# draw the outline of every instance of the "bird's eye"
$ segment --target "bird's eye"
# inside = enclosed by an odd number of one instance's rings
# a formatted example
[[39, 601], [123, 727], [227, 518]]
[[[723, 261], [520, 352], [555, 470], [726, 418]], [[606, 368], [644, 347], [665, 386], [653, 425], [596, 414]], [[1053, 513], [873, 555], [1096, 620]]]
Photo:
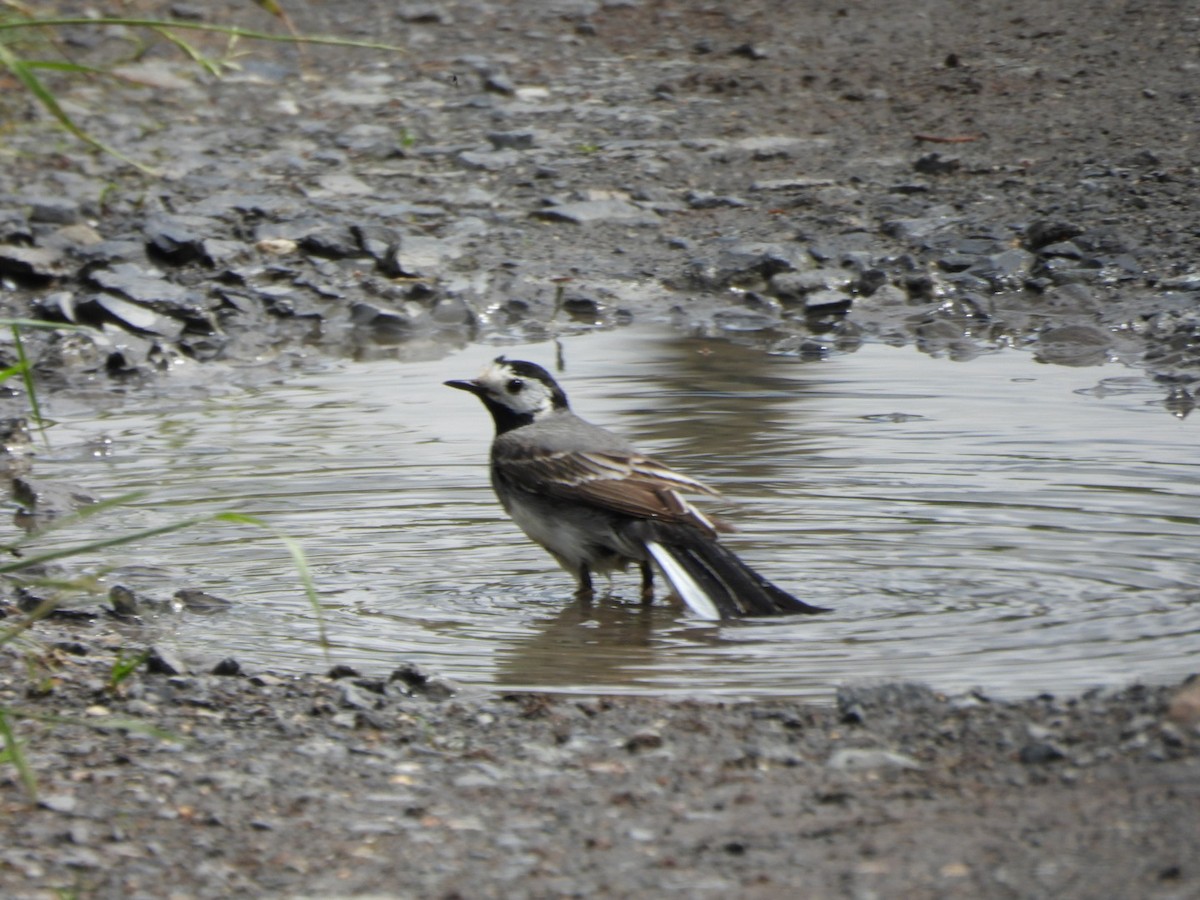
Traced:
[[506, 386], [506, 390], [511, 394], [516, 394], [520, 392], [524, 386], [523, 380], [518, 378], [514, 378], [509, 380]]

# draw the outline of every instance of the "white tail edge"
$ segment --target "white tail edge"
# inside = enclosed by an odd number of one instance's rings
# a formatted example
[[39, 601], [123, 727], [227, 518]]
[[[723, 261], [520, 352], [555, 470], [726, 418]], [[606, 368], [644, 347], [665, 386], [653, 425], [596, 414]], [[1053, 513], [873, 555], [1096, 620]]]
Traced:
[[693, 613], [701, 618], [711, 620], [719, 620], [721, 616], [717, 608], [709, 597], [674, 557], [666, 547], [654, 541], [647, 541], [645, 547], [662, 570], [673, 587]]

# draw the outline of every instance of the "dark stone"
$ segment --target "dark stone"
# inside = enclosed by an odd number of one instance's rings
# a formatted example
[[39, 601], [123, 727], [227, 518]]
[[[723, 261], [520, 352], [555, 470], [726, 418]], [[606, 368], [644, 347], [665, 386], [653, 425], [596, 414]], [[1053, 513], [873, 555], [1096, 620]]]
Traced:
[[483, 75], [483, 86], [486, 91], [512, 97], [516, 92], [516, 85], [505, 73], [499, 72], [490, 72]]
[[627, 739], [624, 744], [624, 748], [631, 753], [635, 753], [662, 747], [664, 743], [663, 737], [659, 734], [651, 732], [643, 732], [634, 735]]
[[1101, 266], [1097, 261], [1090, 259], [1075, 260], [1059, 257], [1041, 259], [1034, 273], [1034, 277], [1047, 278], [1051, 284], [1058, 285], [1089, 283], [1099, 280], [1101, 274]]
[[1169, 395], [1163, 400], [1163, 405], [1171, 414], [1180, 419], [1185, 418], [1195, 410], [1197, 403], [1195, 397], [1184, 388], [1179, 386], [1175, 386], [1170, 389]]
[[865, 723], [867, 719], [867, 715], [861, 704], [848, 700], [843, 704], [839, 698], [839, 710], [841, 717], [841, 721], [847, 724], [853, 724], [857, 725]]
[[984, 260], [975, 263], [971, 268], [971, 272], [986, 281], [993, 291], [1020, 290], [1038, 260], [1033, 254], [1025, 250], [1014, 248], [988, 257]]
[[222, 676], [240, 676], [242, 673], [242, 668], [239, 662], [235, 659], [231, 657], [227, 657], [218, 662], [211, 670], [211, 675]]
[[769, 285], [771, 293], [785, 303], [800, 303], [811, 293], [848, 287], [853, 279], [852, 274], [844, 270], [831, 268], [824, 268], [799, 271], [789, 271], [776, 274], [771, 277]]
[[90, 650], [86, 645], [76, 641], [58, 641], [53, 643], [53, 647], [70, 655], [79, 656], [85, 656], [89, 654]]
[[66, 274], [62, 250], [49, 248], [20, 246], [6, 244], [0, 246], [0, 275], [7, 275], [20, 280], [36, 283], [43, 283]]
[[379, 259], [377, 266], [380, 272], [390, 278], [427, 278], [436, 277], [442, 269], [446, 258], [454, 254], [449, 241], [424, 235], [400, 235], [389, 246], [383, 258]]
[[451, 684], [437, 677], [428, 675], [412, 664], [406, 664], [394, 670], [389, 677], [389, 682], [401, 684], [409, 694], [424, 696], [431, 700], [442, 700], [451, 697], [457, 691]]
[[494, 150], [524, 150], [533, 148], [535, 144], [535, 134], [531, 131], [498, 131], [488, 133], [486, 137]]
[[70, 225], [78, 223], [82, 217], [79, 203], [66, 197], [39, 197], [25, 200], [24, 203], [28, 209], [28, 217], [30, 222], [60, 225]]
[[399, 231], [387, 225], [355, 224], [350, 227], [350, 231], [356, 241], [358, 248], [365, 254], [378, 261], [382, 262], [395, 255], [402, 239]]
[[382, 275], [389, 278], [395, 278], [416, 277], [414, 273], [405, 270], [402, 255], [402, 240], [398, 237], [388, 245], [380, 256], [375, 257], [377, 261], [377, 268]]
[[1038, 251], [1040, 256], [1055, 257], [1060, 257], [1077, 260], [1082, 259], [1084, 255], [1082, 251], [1076, 244], [1071, 241], [1060, 241], [1043, 246]]
[[806, 315], [840, 315], [848, 312], [852, 304], [852, 298], [843, 292], [832, 290], [820, 290], [806, 296], [804, 302]]
[[940, 256], [937, 260], [937, 264], [940, 269], [945, 272], [952, 273], [963, 272], [970, 268], [975, 262], [975, 257], [954, 253]]
[[602, 318], [602, 305], [597, 301], [591, 298], [580, 296], [573, 296], [562, 299], [561, 308], [573, 318], [588, 321], [595, 321]]
[[185, 335], [178, 340], [178, 348], [194, 359], [201, 361], [210, 361], [221, 357], [229, 339], [223, 335], [206, 334], [202, 335]]
[[173, 651], [154, 647], [148, 650], [145, 663], [147, 673], [173, 676], [186, 674], [187, 668], [181, 657]]
[[1165, 291], [1192, 292], [1200, 292], [1200, 272], [1194, 271], [1183, 274], [1164, 278], [1158, 282], [1158, 286]]
[[138, 615], [140, 610], [138, 597], [134, 591], [123, 585], [113, 585], [109, 591], [108, 599], [113, 612], [120, 616], [132, 617]]
[[77, 322], [75, 307], [75, 295], [68, 291], [54, 291], [49, 293], [41, 294], [34, 298], [33, 305], [38, 315], [50, 321], [64, 321]]
[[956, 158], [943, 157], [937, 152], [932, 152], [918, 158], [913, 165], [914, 170], [921, 174], [940, 176], [953, 174], [961, 170], [961, 161]]
[[202, 6], [181, 2], [171, 3], [170, 12], [173, 18], [188, 21], [203, 21], [205, 18], [205, 10]]
[[838, 710], [845, 722], [864, 722], [871, 718], [896, 715], [906, 711], [924, 716], [931, 715], [941, 706], [941, 699], [926, 685], [909, 682], [902, 682], [877, 686], [860, 686], [848, 685], [839, 687], [836, 696]]
[[213, 266], [213, 259], [209, 256], [203, 232], [211, 233], [217, 230], [217, 223], [197, 217], [165, 217], [149, 220], [144, 229], [148, 254], [154, 259], [174, 265], [185, 265], [195, 263]]
[[129, 300], [149, 306], [164, 304], [175, 306], [186, 303], [187, 291], [184, 287], [167, 280], [156, 271], [127, 263], [120, 263], [110, 267], [100, 267], [92, 269], [87, 273], [87, 279], [93, 286], [113, 294], [117, 294]]
[[144, 239], [135, 240], [130, 238], [104, 240], [98, 243], [75, 246], [72, 250], [73, 254], [86, 262], [88, 267], [110, 267], [122, 263], [145, 264], [149, 263]]
[[233, 602], [224, 598], [211, 594], [199, 589], [184, 588], [176, 591], [173, 597], [183, 608], [191, 612], [200, 613], [208, 613], [225, 611], [233, 606]]
[[376, 701], [364, 696], [354, 684], [341, 684], [340, 688], [339, 705], [343, 708], [363, 710], [374, 709]]
[[400, 682], [411, 689], [421, 689], [430, 681], [430, 676], [413, 664], [405, 664], [393, 670], [389, 678], [389, 682]]
[[1030, 224], [1025, 231], [1025, 246], [1031, 250], [1038, 250], [1049, 245], [1071, 240], [1084, 233], [1084, 229], [1073, 223], [1058, 221], [1039, 220]]
[[6, 244], [25, 245], [31, 244], [33, 240], [33, 234], [26, 215], [19, 210], [11, 208], [0, 208], [0, 243]]
[[359, 678], [353, 683], [358, 687], [379, 695], [386, 695], [388, 682], [377, 678]]
[[25, 475], [12, 478], [12, 487], [13, 497], [20, 503], [35, 512], [38, 516], [51, 518], [72, 512], [83, 506], [97, 502], [97, 498], [80, 488], [67, 484]]
[[454, 20], [450, 13], [439, 4], [431, 3], [409, 3], [396, 8], [396, 16], [408, 24], [452, 24]]
[[731, 55], [743, 57], [755, 61], [763, 60], [769, 58], [769, 53], [764, 49], [757, 45], [750, 43], [744, 43], [730, 50]]
[[177, 319], [159, 313], [141, 304], [110, 294], [98, 293], [76, 301], [74, 309], [78, 321], [95, 324], [113, 323], [137, 333], [153, 334], [175, 341], [183, 332], [185, 324]]
[[354, 326], [368, 330], [373, 338], [382, 343], [398, 343], [410, 338], [419, 327], [419, 323], [415, 317], [405, 312], [386, 308], [362, 301], [355, 301], [350, 308], [350, 320]]
[[686, 264], [684, 271], [684, 287], [706, 290], [722, 290], [728, 287], [761, 288], [766, 281], [785, 273], [794, 273], [810, 264], [807, 251], [798, 245], [733, 241], [723, 244], [715, 255], [693, 259]]
[[43, 809], [64, 815], [70, 815], [74, 813], [78, 806], [77, 798], [73, 795], [67, 794], [42, 795], [38, 800], [38, 806]]
[[155, 342], [127, 332], [118, 334], [114, 332], [111, 336], [115, 346], [105, 359], [104, 366], [108, 374], [116, 376], [130, 375], [139, 372], [146, 363], [159, 364], [157, 359], [151, 360], [160, 353], [160, 346]]
[[299, 245], [302, 250], [315, 256], [332, 259], [343, 259], [360, 255], [360, 244], [352, 229], [340, 226], [329, 226], [322, 229], [310, 232], [301, 237]]
[[736, 196], [717, 195], [710, 192], [692, 191], [686, 195], [685, 200], [689, 207], [697, 209], [736, 208], [749, 206], [748, 202]]
[[852, 284], [852, 289], [857, 293], [866, 297], [870, 297], [888, 282], [888, 275], [883, 269], [873, 268], [868, 268], [861, 271], [858, 277]]
[[598, 199], [590, 200], [571, 201], [537, 210], [530, 214], [534, 217], [548, 221], [585, 225], [601, 222], [635, 225], [655, 225], [661, 222], [660, 216], [652, 210], [645, 209], [623, 199]]
[[1038, 741], [1029, 743], [1022, 747], [1018, 754], [1018, 759], [1022, 764], [1031, 765], [1041, 765], [1063, 760], [1067, 756], [1059, 748], [1048, 742]]

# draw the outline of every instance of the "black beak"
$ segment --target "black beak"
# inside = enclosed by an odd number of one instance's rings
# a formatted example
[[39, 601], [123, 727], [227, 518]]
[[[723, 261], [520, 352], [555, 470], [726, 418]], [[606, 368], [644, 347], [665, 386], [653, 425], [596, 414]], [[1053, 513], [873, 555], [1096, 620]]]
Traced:
[[474, 380], [451, 380], [444, 382], [444, 385], [453, 388], [466, 391], [474, 394], [478, 396], [483, 392], [481, 388]]

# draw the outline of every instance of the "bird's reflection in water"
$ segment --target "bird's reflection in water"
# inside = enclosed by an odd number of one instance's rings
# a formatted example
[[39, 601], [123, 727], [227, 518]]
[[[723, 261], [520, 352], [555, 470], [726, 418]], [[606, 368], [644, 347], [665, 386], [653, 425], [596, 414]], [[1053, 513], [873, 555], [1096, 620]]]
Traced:
[[716, 623], [688, 619], [676, 601], [659, 599], [650, 606], [610, 593], [589, 602], [573, 599], [556, 614], [531, 622], [532, 633], [496, 650], [495, 682], [505, 687], [570, 688], [576, 691], [594, 686], [597, 692], [618, 691], [624, 686], [646, 685], [661, 675], [664, 653], [672, 644], [685, 643], [714, 644], [720, 632]]

